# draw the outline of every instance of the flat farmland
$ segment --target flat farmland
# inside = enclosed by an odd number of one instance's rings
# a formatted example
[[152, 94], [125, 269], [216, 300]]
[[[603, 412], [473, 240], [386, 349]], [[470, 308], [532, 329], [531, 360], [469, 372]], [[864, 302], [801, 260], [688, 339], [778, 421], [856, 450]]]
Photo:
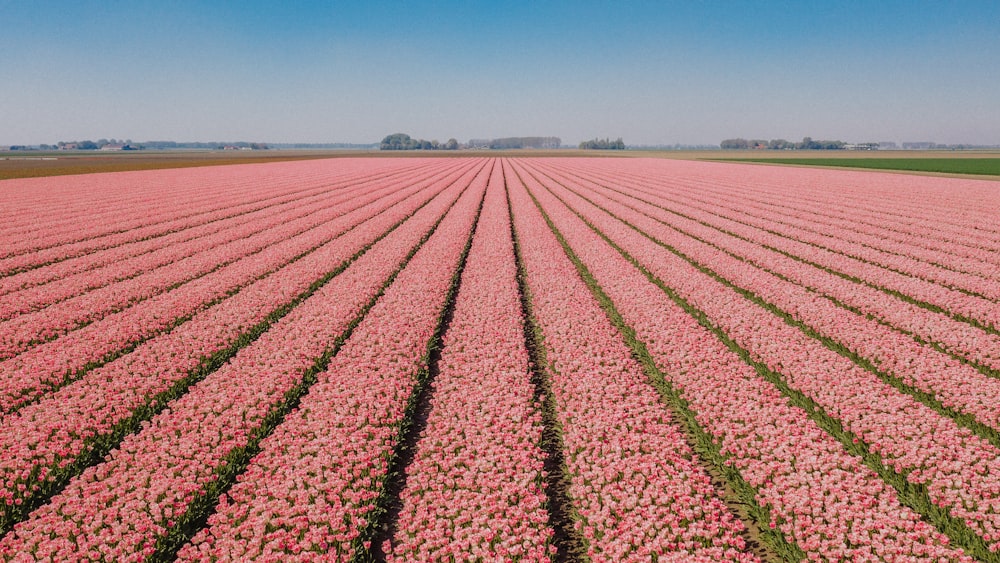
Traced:
[[[373, 150], [321, 149], [232, 151], [214, 150], [152, 150], [113, 152], [91, 151], [0, 151], [0, 180], [23, 178], [166, 169], [318, 159], [343, 158], [385, 158], [387, 153]], [[506, 151], [490, 150], [489, 155], [502, 156], [523, 155], [542, 156], [580, 156], [593, 155], [593, 151], [583, 151], [562, 149], [548, 150], [527, 149]], [[390, 158], [461, 157], [481, 156], [488, 151], [407, 151], [390, 153]]]
[[448, 158], [333, 158], [0, 180], [0, 558], [7, 561], [1000, 561], [1000, 192], [996, 181], [658, 158], [463, 155]]
[[809, 166], [839, 167], [938, 173], [945, 174], [1000, 176], [1000, 158], [977, 158], [973, 157], [959, 158], [856, 158], [810, 158], [801, 157], [788, 159], [776, 158], [767, 158], [759, 159], [747, 158], [738, 160], [764, 163]]
[[92, 151], [54, 152], [18, 151], [0, 152], [0, 180], [19, 178], [41, 177], [141, 170], [151, 170], [239, 164], [260, 163], [333, 157], [340, 153], [358, 157], [359, 151], [284, 150], [280, 151], [207, 151], [161, 151], [109, 152]]
[[714, 153], [702, 152], [688, 156], [702, 159], [784, 165], [866, 169], [889, 171], [900, 173], [930, 175], [946, 177], [983, 177], [1000, 178], [1000, 153], [994, 150], [968, 150], [956, 151], [936, 150], [914, 151], [909, 150], [897, 151], [752, 151], [723, 151]]

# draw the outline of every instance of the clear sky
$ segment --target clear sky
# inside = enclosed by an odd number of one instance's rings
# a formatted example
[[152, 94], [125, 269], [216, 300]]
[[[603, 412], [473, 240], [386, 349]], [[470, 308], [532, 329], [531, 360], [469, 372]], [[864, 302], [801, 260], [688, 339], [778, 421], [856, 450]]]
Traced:
[[393, 131], [437, 140], [523, 136], [560, 136], [567, 145], [598, 136], [623, 137], [628, 144], [715, 144], [728, 137], [844, 140], [1000, 144], [1000, 1], [762, 1], [454, 2], [98, 1], [0, 1], [0, 144], [33, 144], [100, 138], [179, 141], [376, 142]]

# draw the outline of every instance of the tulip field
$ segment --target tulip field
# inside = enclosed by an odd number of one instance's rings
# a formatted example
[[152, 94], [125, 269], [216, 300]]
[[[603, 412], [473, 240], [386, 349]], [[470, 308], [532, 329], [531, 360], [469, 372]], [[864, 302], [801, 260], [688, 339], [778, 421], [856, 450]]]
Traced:
[[1000, 562], [1000, 184], [995, 181], [651, 158], [465, 157], [345, 158], [0, 180], [0, 561], [540, 561], [770, 562], [775, 561]]

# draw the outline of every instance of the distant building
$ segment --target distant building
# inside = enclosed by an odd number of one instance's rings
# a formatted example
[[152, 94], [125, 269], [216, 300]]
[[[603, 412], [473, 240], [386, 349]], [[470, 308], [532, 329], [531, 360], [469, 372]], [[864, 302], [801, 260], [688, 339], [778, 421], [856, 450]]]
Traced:
[[936, 144], [932, 142], [902, 142], [902, 148], [908, 150], [926, 150], [935, 148]]
[[864, 143], [849, 143], [844, 145], [844, 150], [865, 151], [872, 151], [880, 149], [880, 143], [870, 142]]

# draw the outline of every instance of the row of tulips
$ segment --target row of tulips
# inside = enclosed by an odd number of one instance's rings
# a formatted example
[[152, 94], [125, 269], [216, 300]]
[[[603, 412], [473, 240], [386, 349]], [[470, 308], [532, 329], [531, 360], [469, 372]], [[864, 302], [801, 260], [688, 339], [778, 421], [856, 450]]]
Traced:
[[535, 206], [513, 168], [507, 174], [515, 230], [525, 271], [532, 312], [540, 332], [557, 419], [562, 429], [568, 491], [582, 552], [593, 561], [753, 561], [757, 558], [746, 549], [742, 523], [727, 509], [682, 433], [623, 339], [593, 296]]
[[[169, 552], [185, 538], [191, 524], [199, 519], [248, 459], [261, 439], [289, 412], [336, 349], [404, 265], [437, 219], [427, 213], [416, 214], [278, 321], [256, 341], [239, 351], [229, 363], [204, 378], [124, 441], [101, 463], [89, 468], [0, 540], [0, 558], [25, 558], [132, 561], [144, 560], [158, 551]], [[454, 245], [456, 222], [468, 232], [479, 200], [473, 193], [459, 200], [427, 242], [433, 252], [443, 239], [450, 248]], [[420, 275], [430, 268], [441, 269], [442, 255], [436, 254]]]
[[918, 238], [927, 238], [975, 247], [989, 247], [1000, 242], [1000, 229], [988, 223], [995, 207], [995, 193], [990, 182], [981, 180], [916, 177], [902, 178], [885, 174], [858, 173], [848, 174], [829, 173], [820, 178], [804, 170], [800, 178], [814, 177], [806, 182], [791, 182], [797, 189], [789, 190], [783, 178], [771, 183], [772, 191], [763, 198], [773, 200], [774, 194], [789, 193], [793, 197], [804, 187], [812, 193], [812, 199], [828, 213], [839, 213], [841, 201], [847, 204], [848, 218], [854, 218], [857, 222], [892, 228]]
[[[97, 287], [96, 283], [124, 279], [145, 270], [163, 265], [183, 257], [190, 253], [183, 250], [185, 245], [200, 244], [206, 239], [216, 236], [234, 227], [255, 221], [265, 220], [276, 212], [307, 203], [328, 192], [337, 192], [338, 196], [365, 188], [365, 182], [359, 179], [327, 185], [319, 185], [292, 192], [281, 192], [265, 201], [246, 204], [237, 203], [219, 213], [204, 217], [204, 222], [155, 237], [126, 243], [115, 247], [94, 252], [0, 278], [0, 295], [5, 296], [17, 292], [20, 296], [27, 295], [23, 290], [54, 282], [65, 283], [73, 276], [95, 276], [97, 268], [103, 270], [98, 280], [88, 280], [87, 288]], [[142, 260], [141, 267], [129, 267], [131, 261]]]
[[[760, 219], [768, 219], [771, 224], [778, 226], [785, 235], [906, 273], [912, 268], [916, 271], [924, 271], [925, 265], [930, 264], [928, 279], [948, 284], [958, 281], [967, 281], [973, 285], [969, 289], [983, 288], [983, 279], [998, 280], [997, 268], [1000, 264], [1000, 257], [985, 248], [971, 248], [966, 246], [952, 245], [946, 248], [930, 248], [917, 244], [911, 239], [889, 236], [891, 231], [868, 228], [844, 221], [830, 221], [818, 213], [803, 211], [788, 212], [765, 204], [756, 205], [741, 200], [738, 208]], [[734, 209], [734, 202], [731, 197], [714, 200]]]
[[[834, 349], [854, 358], [906, 392], [927, 397], [924, 401], [944, 414], [964, 413], [994, 430], [985, 436], [989, 440], [1000, 436], [1000, 412], [995, 408], [1000, 402], [1000, 379], [988, 376], [975, 368], [874, 320], [847, 310], [814, 292], [759, 269], [606, 197], [600, 192], [587, 191], [588, 199], [605, 210], [676, 251], [694, 265], [741, 292], [802, 328]], [[578, 184], [561, 175], [555, 175], [566, 187], [580, 189]]]
[[[854, 283], [844, 278], [808, 265], [784, 255], [647, 203], [637, 198], [624, 195], [613, 189], [597, 189], [597, 193], [689, 236], [696, 238], [782, 278], [805, 287], [856, 313], [876, 319], [887, 325], [931, 344], [937, 349], [946, 351], [959, 360], [972, 362], [983, 371], [1000, 371], [1000, 336], [956, 320], [947, 315], [923, 308], [866, 285]], [[595, 188], [593, 184], [581, 180], [577, 183], [584, 188]]]
[[[362, 240], [370, 240], [404, 218], [430, 196], [421, 192], [421, 188], [428, 188], [432, 193], [461, 178], [460, 171], [435, 181], [427, 181], [382, 198], [376, 198], [310, 232], [286, 240], [262, 252], [230, 265], [172, 291], [77, 330], [60, 339], [38, 346], [19, 356], [0, 363], [1, 378], [0, 407], [6, 413], [81, 375], [106, 358], [113, 358], [123, 351], [185, 322], [191, 316], [228, 298], [233, 292], [346, 233], [345, 240], [332, 246], [346, 258], [363, 247]], [[303, 272], [316, 272], [315, 277], [299, 280], [306, 285], [341, 261], [319, 264], [314, 257], [305, 263]], [[363, 224], [364, 236], [356, 240], [351, 231]], [[468, 163], [462, 169], [466, 175], [474, 172]], [[392, 212], [383, 216], [387, 208]], [[316, 256], [330, 256], [326, 252]]]
[[543, 484], [542, 417], [530, 373], [512, 237], [502, 167], [495, 166], [461, 282], [435, 376], [426, 427], [416, 445], [415, 459], [406, 469], [406, 484], [400, 496], [401, 506], [394, 539], [383, 548], [390, 561], [504, 560], [547, 561], [551, 534]]
[[[14, 216], [4, 225], [14, 225], [5, 235], [0, 272], [27, 268], [142, 239], [152, 238], [228, 215], [227, 209], [233, 206], [265, 202], [284, 192], [293, 192], [304, 186], [311, 187], [329, 180], [330, 166], [318, 163], [296, 166], [277, 164], [266, 167], [215, 167], [5, 181], [2, 210], [10, 209]], [[365, 177], [373, 172], [361, 165], [348, 167], [348, 177]], [[42, 195], [44, 199], [37, 201], [31, 195]]]
[[[737, 187], [699, 184], [688, 186], [665, 185], [659, 181], [662, 186], [682, 198], [723, 205], [730, 210], [737, 210], [767, 222], [773, 228], [780, 226], [785, 234], [797, 232], [808, 234], [796, 238], [861, 258], [857, 245], [869, 248], [875, 262], [904, 271], [912, 259], [989, 279], [996, 279], [1000, 258], [989, 246], [970, 247], [945, 240], [929, 239], [897, 232], [877, 222], [884, 214], [872, 210], [862, 211], [849, 218], [842, 218], [829, 215], [834, 209], [812, 205], [789, 207], [788, 196], [800, 191], [801, 186], [786, 187], [771, 196], [759, 185]], [[658, 180], [650, 177], [632, 177], [640, 185]], [[918, 214], [907, 217], [910, 222], [922, 220]], [[982, 280], [970, 279], [977, 284], [982, 284]], [[935, 224], [933, 220], [927, 219], [925, 224]], [[616, 177], [617, 182], [624, 182], [622, 178]]]
[[989, 181], [907, 177], [869, 172], [823, 171], [813, 169], [765, 168], [736, 165], [720, 167], [698, 163], [668, 163], [647, 161], [648, 166], [638, 167], [608, 166], [580, 168], [603, 175], [613, 174], [618, 179], [631, 178], [647, 182], [653, 179], [661, 187], [696, 186], [706, 192], [732, 194], [750, 202], [766, 203], [771, 207], [796, 211], [806, 209], [819, 211], [822, 215], [844, 220], [849, 224], [902, 237], [903, 242], [917, 240], [920, 244], [944, 245], [944, 249], [966, 248], [988, 250], [1000, 243], [1000, 230], [990, 224], [990, 217], [995, 205], [995, 191]]
[[467, 252], [490, 172], [484, 170], [353, 332], [297, 406], [260, 445], [260, 451], [220, 502], [205, 526], [177, 553], [180, 561], [309, 561], [318, 559], [345, 561], [371, 548], [371, 532], [386, 508], [379, 503], [403, 429], [414, 416], [414, 397], [426, 382], [430, 350], [436, 346], [446, 304], [451, 300], [460, 266]]
[[[933, 261], [921, 260], [848, 241], [843, 231], [831, 229], [819, 232], [773, 218], [761, 213], [753, 213], [745, 209], [741, 201], [730, 196], [716, 194], [708, 195], [686, 190], [675, 190], [672, 195], [706, 211], [761, 230], [768, 233], [817, 248], [825, 255], [850, 258], [865, 264], [873, 265], [893, 272], [964, 292], [968, 292], [995, 301], [1000, 299], [1000, 286], [995, 278], [996, 265], [988, 262], [979, 263], [977, 268], [989, 273], [985, 278], [983, 274], [962, 272], [940, 266]], [[974, 260], [966, 258], [961, 261], [971, 266], [976, 264]], [[844, 229], [849, 234], [851, 229]]]
[[[748, 358], [829, 422], [829, 427], [842, 426], [837, 436], [842, 442], [862, 444], [883, 476], [899, 489], [906, 489], [909, 482], [919, 486], [908, 501], [980, 555], [1000, 548], [1000, 485], [994, 477], [1000, 473], [1000, 449], [911, 397], [901, 393], [874, 375], [701, 271], [643, 235], [568, 191], [561, 191], [573, 207], [694, 308], [704, 314], [708, 322], [747, 354]], [[943, 515], [935, 512], [937, 507], [948, 509]]]
[[[453, 203], [466, 184], [456, 184], [421, 208], [428, 195], [385, 213], [353, 230], [351, 236], [339, 238], [275, 273], [256, 282], [220, 304], [201, 313], [169, 333], [145, 343], [130, 354], [86, 374], [83, 378], [4, 419], [0, 427], [0, 469], [4, 515], [1, 530], [23, 517], [26, 510], [59, 489], [64, 482], [109, 449], [172, 398], [180, 395], [193, 383], [260, 334], [324, 283], [335, 293], [343, 284], [358, 283], [350, 278], [332, 277], [357, 255], [373, 244], [361, 258], [373, 254], [354, 270], [374, 261], [383, 268], [418, 242]], [[464, 178], [469, 182], [474, 171]], [[392, 227], [410, 216], [403, 224]]]
[[[521, 174], [554, 225], [608, 297], [623, 323], [635, 332], [634, 350], [642, 357], [647, 355], [663, 378], [663, 393], [686, 414], [702, 449], [710, 453], [745, 502], [752, 505], [765, 539], [787, 559], [827, 561], [912, 561], [925, 560], [972, 561], [948, 545], [949, 540], [900, 503], [895, 491], [812, 420], [808, 411], [789, 404], [788, 399], [707, 328], [701, 325], [682, 299], [675, 300], [629, 262], [538, 182], [532, 170]], [[604, 234], [641, 258], [660, 247], [620, 223], [599, 225]]]
[[[72, 267], [69, 260], [29, 271], [23, 274], [47, 273], [48, 269], [60, 271], [51, 282], [10, 292], [0, 297], [0, 321], [36, 311], [76, 296], [97, 290], [114, 291], [119, 300], [109, 306], [140, 300], [197, 277], [215, 264], [224, 264], [228, 255], [212, 256], [218, 247], [254, 237], [295, 221], [304, 221], [304, 225], [315, 226], [313, 218], [321, 216], [325, 210], [337, 213], [347, 212], [356, 201], [356, 193], [326, 192], [309, 197], [240, 216], [231, 221], [221, 223], [224, 228], [205, 236], [182, 242], [178, 242], [151, 252], [114, 261], [101, 267], [77, 272], [62, 267]], [[143, 286], [135, 287], [123, 282], [134, 278], [148, 280]], [[162, 275], [172, 270], [178, 273], [172, 276]], [[21, 276], [3, 278], [4, 282]]]
[[[311, 182], [299, 187], [273, 186], [271, 193], [261, 194], [256, 198], [246, 195], [241, 199], [232, 195], [217, 193], [218, 197], [228, 203], [226, 207], [207, 212], [199, 216], [200, 222], [180, 226], [172, 231], [154, 236], [143, 237], [108, 248], [93, 251], [80, 256], [57, 259], [43, 268], [36, 263], [34, 267], [16, 274], [10, 274], [0, 277], [0, 294], [38, 285], [73, 274], [89, 270], [203, 236], [209, 235], [225, 228], [240, 217], [292, 202], [332, 189], [343, 191], [367, 178], [359, 175], [352, 178], [343, 178], [338, 175], [337, 179], [326, 182]], [[21, 236], [32, 236], [27, 233]]]
[[993, 332], [1000, 330], [1000, 305], [990, 300], [886, 269], [879, 266], [769, 232], [766, 224], [761, 228], [740, 220], [735, 220], [726, 216], [732, 214], [720, 209], [705, 206], [708, 211], [693, 206], [686, 200], [680, 200], [660, 194], [654, 195], [647, 193], [644, 198], [677, 213], [737, 236], [754, 243], [774, 250], [863, 284], [869, 285], [910, 299], [926, 308], [945, 311], [954, 316], [986, 327]]
[[[351, 210], [380, 195], [393, 196], [392, 191], [401, 186], [379, 186], [375, 193], [359, 198], [343, 196], [334, 200], [343, 202], [347, 209], [335, 204], [306, 211], [303, 217], [276, 217], [267, 223], [265, 230], [211, 248], [162, 267], [110, 285], [60, 301], [41, 310], [9, 319], [0, 324], [0, 359], [7, 359], [39, 343], [54, 339], [67, 332], [196, 279], [247, 256], [255, 254], [289, 238], [326, 225]], [[243, 229], [252, 232], [258, 227], [251, 224]]]
[[[109, 238], [113, 241], [130, 241], [134, 235], [143, 238], [155, 235], [183, 225], [185, 220], [203, 214], [208, 216], [240, 201], [236, 196], [236, 185], [219, 177], [214, 182], [206, 177], [201, 185], [182, 185], [170, 181], [172, 175], [160, 172], [142, 174], [138, 177], [128, 178], [122, 175], [83, 176], [24, 180], [6, 182], [18, 196], [17, 201], [4, 201], [3, 211], [8, 215], [0, 233], [5, 246], [0, 256], [5, 260], [47, 251], [59, 246], [74, 245], [93, 239]], [[50, 200], [39, 200], [38, 194], [48, 188], [53, 194]], [[148, 219], [138, 217], [131, 209], [142, 209], [148, 213]], [[212, 205], [208, 193], [219, 197], [221, 205]], [[167, 223], [165, 231], [159, 230], [157, 223], [179, 221], [179, 225]], [[157, 183], [156, 188], [169, 188], [157, 195], [151, 183]], [[69, 187], [76, 188], [75, 197], [69, 198]], [[59, 260], [60, 253], [44, 257]], [[36, 262], [32, 261], [18, 266], [29, 267]], [[96, 221], [92, 224], [85, 222], [89, 217]], [[200, 218], [195, 218], [194, 225], [202, 222]], [[18, 207], [23, 214], [18, 217]], [[125, 234], [135, 229], [139, 232]], [[29, 213], [32, 221], [26, 219]]]

